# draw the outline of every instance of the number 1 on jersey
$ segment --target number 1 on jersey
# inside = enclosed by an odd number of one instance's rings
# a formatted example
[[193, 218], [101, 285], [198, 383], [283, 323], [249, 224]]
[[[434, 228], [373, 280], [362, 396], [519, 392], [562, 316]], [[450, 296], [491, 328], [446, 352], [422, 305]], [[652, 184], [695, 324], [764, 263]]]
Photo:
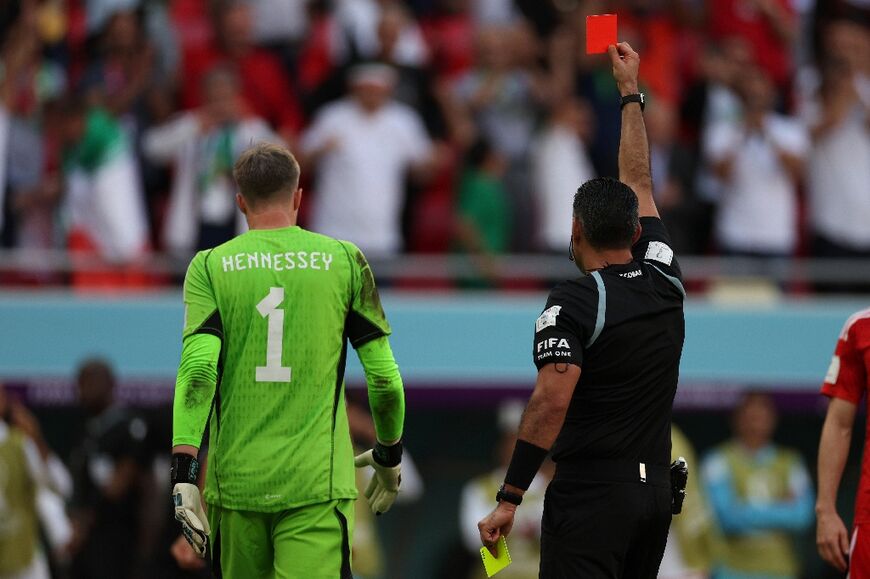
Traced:
[[268, 319], [266, 349], [266, 365], [256, 367], [256, 382], [291, 382], [291, 368], [282, 366], [284, 316], [285, 312], [277, 307], [284, 301], [284, 287], [271, 287], [268, 295], [257, 304], [256, 308], [260, 315]]

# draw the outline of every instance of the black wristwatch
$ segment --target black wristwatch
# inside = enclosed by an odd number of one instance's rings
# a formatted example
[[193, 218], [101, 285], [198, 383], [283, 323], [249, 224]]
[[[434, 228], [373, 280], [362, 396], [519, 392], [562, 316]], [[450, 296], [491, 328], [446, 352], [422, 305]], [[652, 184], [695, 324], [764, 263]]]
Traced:
[[621, 104], [620, 109], [622, 110], [627, 104], [632, 103], [640, 103], [641, 111], [643, 112], [645, 108], [645, 97], [644, 93], [636, 93], [632, 94], [626, 95], [621, 98]]
[[523, 499], [521, 495], [509, 492], [505, 490], [505, 485], [503, 484], [500, 488], [496, 495], [496, 501], [499, 502], [504, 501], [512, 504], [518, 506], [522, 503]]

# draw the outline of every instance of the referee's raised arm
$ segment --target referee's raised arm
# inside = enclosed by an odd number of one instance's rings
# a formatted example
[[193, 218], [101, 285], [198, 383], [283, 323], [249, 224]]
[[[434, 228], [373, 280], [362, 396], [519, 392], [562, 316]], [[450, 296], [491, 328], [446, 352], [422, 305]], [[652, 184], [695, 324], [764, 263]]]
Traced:
[[570, 256], [584, 276], [564, 281], [551, 290], [544, 310], [535, 322], [532, 356], [539, 375], [521, 422], [515, 448], [494, 510], [477, 524], [482, 543], [493, 552], [497, 541], [511, 532], [516, 511], [548, 453], [557, 467], [547, 490], [541, 529], [540, 578], [627, 579], [656, 579], [666, 545], [672, 514], [679, 511], [685, 478], [671, 477], [671, 418], [685, 333], [683, 308], [685, 296], [678, 264], [653, 199], [649, 146], [643, 118], [643, 95], [638, 92], [639, 55], [625, 42], [609, 47], [614, 79], [621, 95], [622, 119], [619, 156], [619, 180], [603, 177], [580, 183], [573, 200]]
[[653, 196], [649, 144], [642, 112], [644, 104], [644, 98], [638, 87], [639, 56], [627, 42], [609, 46], [608, 52], [613, 66], [613, 74], [622, 99], [622, 121], [618, 161], [619, 169], [619, 180], [629, 186], [637, 196], [639, 204], [639, 217], [659, 217]]

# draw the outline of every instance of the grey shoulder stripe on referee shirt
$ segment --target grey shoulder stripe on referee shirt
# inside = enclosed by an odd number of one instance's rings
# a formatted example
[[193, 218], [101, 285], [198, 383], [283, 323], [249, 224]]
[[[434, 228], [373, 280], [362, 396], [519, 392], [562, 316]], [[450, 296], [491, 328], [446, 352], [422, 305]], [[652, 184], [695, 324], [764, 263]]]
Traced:
[[646, 263], [656, 270], [671, 282], [682, 293], [684, 300], [687, 294], [683, 285], [681, 281], [677, 278], [673, 276], [667, 274], [659, 268], [651, 263], [647, 261]]
[[593, 345], [603, 330], [605, 322], [606, 308], [606, 291], [603, 279], [598, 271], [594, 271], [590, 273], [596, 283], [598, 291], [598, 303], [595, 327], [592, 335], [586, 345], [587, 348]]

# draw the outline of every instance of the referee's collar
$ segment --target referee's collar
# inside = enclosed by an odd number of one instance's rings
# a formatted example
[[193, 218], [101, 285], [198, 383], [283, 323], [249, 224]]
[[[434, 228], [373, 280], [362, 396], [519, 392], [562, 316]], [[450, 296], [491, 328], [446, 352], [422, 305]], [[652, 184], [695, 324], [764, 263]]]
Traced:
[[638, 262], [634, 260], [623, 264], [611, 264], [597, 270], [590, 270], [595, 271], [613, 273], [619, 274], [626, 273], [640, 269], [640, 266]]

